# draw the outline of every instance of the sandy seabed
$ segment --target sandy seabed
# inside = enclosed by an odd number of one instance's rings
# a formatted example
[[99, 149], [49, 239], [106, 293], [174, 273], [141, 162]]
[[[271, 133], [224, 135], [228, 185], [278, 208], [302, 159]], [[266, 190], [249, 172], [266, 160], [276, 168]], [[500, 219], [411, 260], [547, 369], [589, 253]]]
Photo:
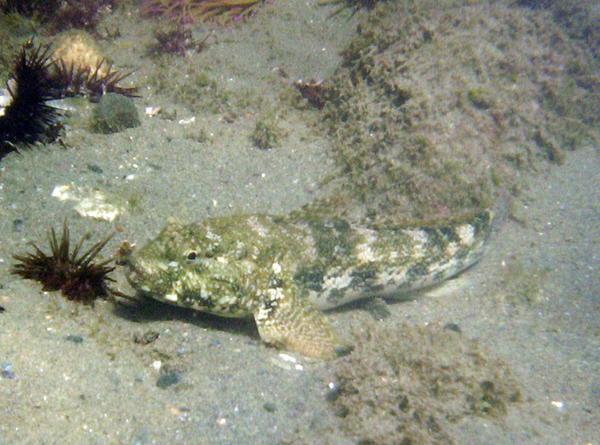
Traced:
[[[281, 146], [270, 150], [256, 149], [249, 138], [256, 116], [238, 116], [232, 125], [213, 115], [198, 113], [193, 130], [177, 121], [194, 115], [149, 89], [136, 101], [143, 125], [114, 135], [93, 135], [81, 128], [71, 128], [78, 146], [66, 149], [55, 145], [8, 156], [2, 162], [0, 174], [0, 305], [6, 310], [0, 314], [0, 444], [252, 444], [305, 443], [351, 444], [326, 398], [333, 364], [309, 362], [298, 356], [296, 364], [261, 343], [251, 321], [227, 320], [156, 304], [135, 310], [100, 301], [90, 308], [41, 291], [39, 286], [9, 274], [13, 254], [27, 250], [27, 240], [44, 245], [48, 226], [59, 227], [67, 216], [74, 238], [89, 231], [95, 239], [121, 227], [103, 254], [110, 255], [125, 238], [141, 245], [156, 234], [170, 215], [186, 221], [235, 212], [288, 212], [315, 198], [319, 182], [333, 169], [326, 141], [293, 115], [286, 120], [287, 134]], [[523, 401], [510, 405], [505, 418], [467, 417], [452, 425], [451, 435], [458, 444], [595, 444], [598, 439], [600, 384], [600, 157], [593, 147], [569, 153], [565, 165], [549, 167], [531, 180], [528, 189], [511, 203], [511, 215], [492, 234], [486, 255], [478, 265], [444, 287], [414, 300], [386, 305], [390, 315], [381, 323], [388, 327], [405, 322], [417, 325], [455, 323], [467, 338], [475, 338], [495, 356], [505, 360], [523, 389]], [[283, 13], [298, 13], [303, 24], [285, 29], [288, 37], [235, 62], [221, 58], [228, 49], [234, 56], [249, 53], [241, 37], [221, 38], [203, 57], [216, 57], [219, 69], [236, 66], [230, 82], [238, 89], [254, 79], [268, 84], [273, 68], [285, 68], [291, 78], [327, 77], [334, 71], [338, 56], [320, 57], [320, 53], [336, 54], [353, 30], [354, 22], [337, 22], [336, 38], [323, 45], [317, 37], [307, 38], [299, 55], [305, 63], [293, 66], [287, 54], [308, 25], [316, 37], [329, 25], [324, 12], [309, 13], [290, 2], [282, 2]], [[73, 210], [74, 203], [50, 196], [56, 186], [67, 185], [100, 189], [126, 209], [115, 223], [83, 218]], [[365, 305], [329, 314], [337, 330], [347, 333], [369, 314]], [[179, 117], [173, 121], [143, 114], [145, 105], [177, 108]], [[115, 63], [125, 64], [128, 41], [115, 54]], [[148, 61], [137, 72], [138, 81], [153, 70]], [[201, 128], [209, 137], [201, 142], [189, 137]], [[249, 28], [247, 36], [256, 35], [256, 28]], [[147, 344], [140, 337], [152, 338], [159, 337]], [[273, 37], [257, 36], [262, 43]], [[123, 43], [133, 37], [125, 32]]]

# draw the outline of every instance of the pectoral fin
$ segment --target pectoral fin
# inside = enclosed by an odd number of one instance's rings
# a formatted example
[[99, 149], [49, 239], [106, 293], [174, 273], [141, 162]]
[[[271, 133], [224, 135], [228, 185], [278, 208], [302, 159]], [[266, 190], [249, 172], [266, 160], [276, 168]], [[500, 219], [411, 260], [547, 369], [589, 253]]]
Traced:
[[297, 297], [293, 291], [280, 288], [268, 289], [268, 295], [255, 311], [254, 315], [260, 335], [263, 341], [276, 347], [296, 352], [309, 357], [324, 359], [334, 358], [339, 344], [336, 336], [325, 315], [308, 302]]

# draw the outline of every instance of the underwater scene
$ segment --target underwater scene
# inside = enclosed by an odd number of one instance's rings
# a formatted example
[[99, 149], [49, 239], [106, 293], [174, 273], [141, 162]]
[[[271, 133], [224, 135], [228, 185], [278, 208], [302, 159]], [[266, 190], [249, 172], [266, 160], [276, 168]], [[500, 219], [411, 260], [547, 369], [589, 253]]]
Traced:
[[600, 2], [585, 0], [0, 0], [0, 444], [398, 445], [495, 444], [600, 445]]

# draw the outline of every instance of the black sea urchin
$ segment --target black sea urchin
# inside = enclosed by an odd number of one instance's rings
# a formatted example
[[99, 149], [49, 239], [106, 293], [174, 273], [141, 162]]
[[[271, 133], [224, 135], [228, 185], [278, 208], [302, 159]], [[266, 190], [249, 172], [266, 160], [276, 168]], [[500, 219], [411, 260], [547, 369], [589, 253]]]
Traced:
[[8, 83], [8, 90], [10, 97], [10, 103], [4, 110], [4, 115], [0, 117], [0, 159], [10, 152], [16, 150], [18, 144], [29, 145], [41, 140], [48, 135], [49, 131], [56, 123], [59, 110], [45, 103], [52, 98], [49, 86], [50, 51], [48, 46], [35, 46], [29, 41], [21, 49], [14, 65], [12, 78]]
[[43, 286], [43, 290], [52, 291], [59, 290], [67, 299], [91, 304], [97, 297], [108, 297], [112, 293], [107, 284], [108, 281], [115, 281], [107, 275], [116, 268], [108, 265], [112, 260], [111, 259], [100, 262], [94, 261], [102, 249], [112, 237], [111, 235], [93, 245], [85, 253], [80, 253], [85, 237], [82, 238], [71, 252], [68, 226], [65, 220], [61, 240], [59, 241], [53, 228], [49, 232], [48, 238], [51, 252], [48, 256], [36, 245], [31, 242], [34, 252], [23, 255], [14, 255], [14, 259], [19, 262], [12, 267], [11, 272], [24, 278], [39, 281]]

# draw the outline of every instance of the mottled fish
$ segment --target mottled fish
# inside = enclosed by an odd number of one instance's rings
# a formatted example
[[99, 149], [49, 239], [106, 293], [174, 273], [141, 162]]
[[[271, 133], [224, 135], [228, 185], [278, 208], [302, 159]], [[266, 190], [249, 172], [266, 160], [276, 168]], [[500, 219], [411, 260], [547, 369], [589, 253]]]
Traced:
[[122, 246], [119, 260], [126, 268], [126, 278], [138, 294], [176, 305], [227, 317], [254, 317], [261, 337], [266, 343], [314, 357], [326, 358], [334, 356], [339, 343], [322, 310], [337, 307], [361, 298], [378, 296], [392, 297], [437, 284], [465, 270], [480, 258], [492, 222], [492, 212], [484, 211], [468, 221], [440, 228], [371, 228], [352, 225], [342, 219], [318, 220], [255, 214], [212, 218], [186, 225], [171, 220], [157, 237], [139, 249], [132, 249], [126, 244]]

